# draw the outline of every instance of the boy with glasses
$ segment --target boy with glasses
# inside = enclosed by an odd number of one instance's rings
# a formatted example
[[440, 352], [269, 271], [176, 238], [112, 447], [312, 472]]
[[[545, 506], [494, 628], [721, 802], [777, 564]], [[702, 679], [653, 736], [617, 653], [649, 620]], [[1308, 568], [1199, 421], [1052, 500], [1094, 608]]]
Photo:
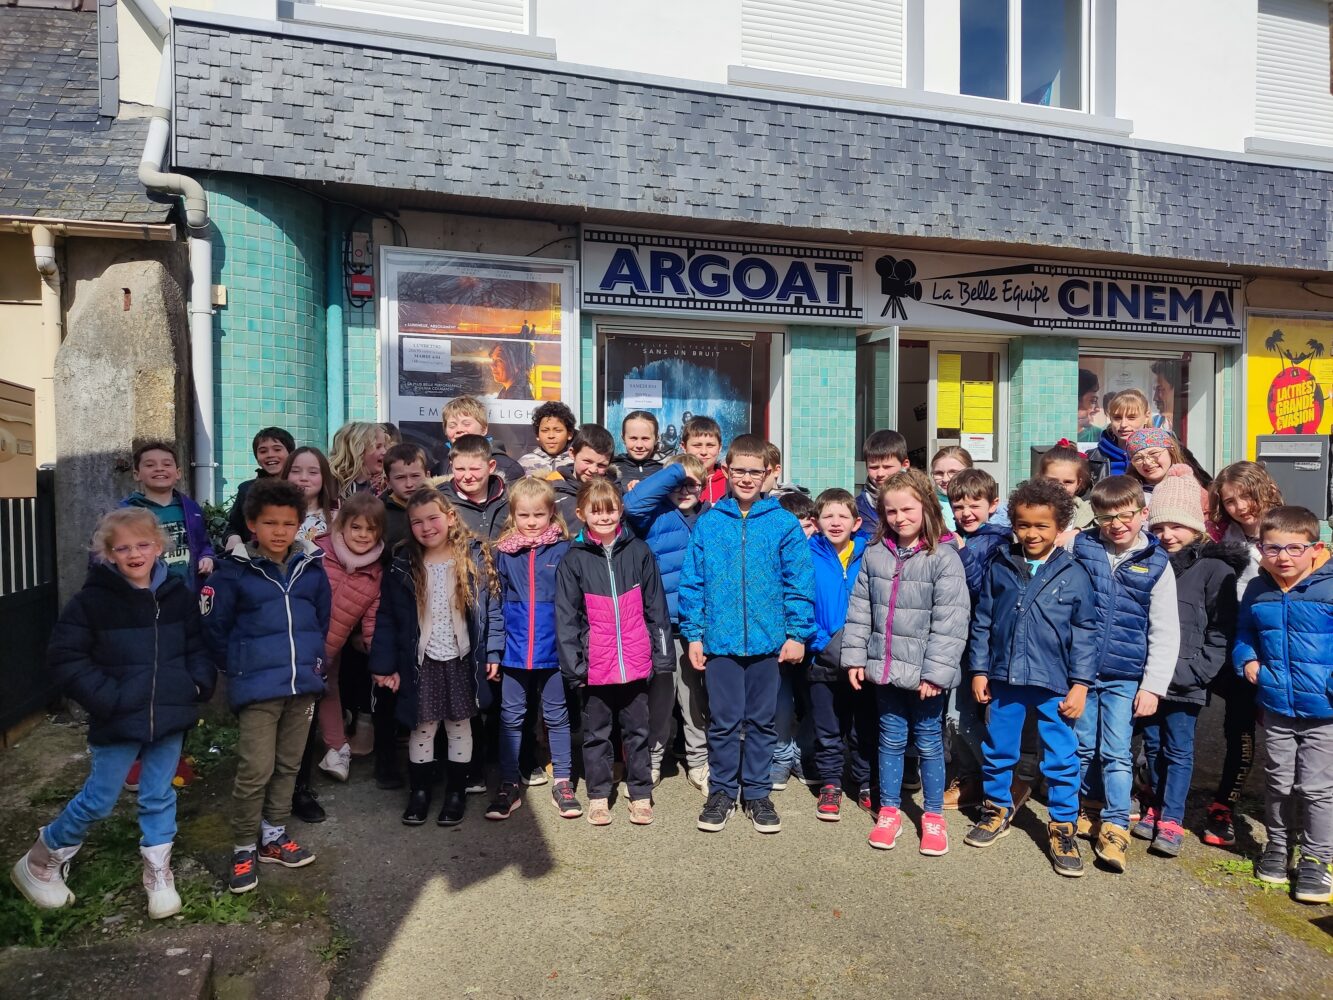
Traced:
[[1293, 871], [1289, 851], [1293, 825], [1300, 829], [1299, 858], [1291, 879], [1294, 899], [1308, 903], [1328, 903], [1333, 895], [1333, 731], [1333, 574], [1327, 549], [1319, 539], [1319, 521], [1304, 507], [1278, 506], [1269, 511], [1262, 520], [1259, 547], [1262, 573], [1248, 587], [1242, 601], [1232, 660], [1237, 673], [1257, 688], [1267, 749], [1265, 819], [1268, 842], [1254, 870], [1257, 878], [1268, 883], [1285, 883]]
[[[1145, 531], [1146, 501], [1140, 483], [1128, 476], [1110, 476], [1095, 485], [1089, 498], [1094, 512], [1094, 528], [1075, 536], [1073, 554], [1090, 574], [1107, 623], [1102, 639], [1102, 655], [1095, 684], [1087, 691], [1086, 704], [1076, 724], [1084, 806], [1080, 813], [1078, 831], [1094, 840], [1095, 855], [1112, 871], [1125, 872], [1133, 778], [1131, 747], [1133, 720], [1154, 715], [1172, 680], [1179, 651], [1180, 629], [1175, 580], [1168, 557], [1156, 539]], [[1087, 810], [1100, 791], [1104, 801], [1099, 824], [1094, 824]]]
[[[747, 813], [759, 833], [777, 833], [782, 823], [770, 799], [777, 699], [780, 680], [779, 663], [800, 663], [815, 632], [813, 617], [813, 574], [808, 542], [798, 520], [773, 497], [761, 498], [762, 485], [771, 471], [765, 461], [766, 441], [754, 435], [742, 435], [733, 441], [725, 458], [730, 494], [699, 518], [687, 552], [679, 588], [680, 628], [687, 642], [691, 668], [704, 673], [711, 713], [708, 735], [710, 762], [709, 799], [697, 822], [700, 830], [715, 832], [723, 829], [743, 791]], [[745, 736], [742, 761], [742, 726]]]

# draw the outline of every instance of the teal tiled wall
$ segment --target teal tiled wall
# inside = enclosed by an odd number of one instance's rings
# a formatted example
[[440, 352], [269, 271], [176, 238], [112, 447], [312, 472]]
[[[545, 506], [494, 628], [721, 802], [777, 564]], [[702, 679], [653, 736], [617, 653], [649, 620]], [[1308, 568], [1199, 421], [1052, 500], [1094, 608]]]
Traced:
[[854, 328], [793, 326], [788, 329], [790, 378], [790, 438], [784, 478], [808, 487], [813, 495], [832, 486], [853, 487], [855, 455], [856, 345]]
[[1031, 475], [1031, 446], [1053, 444], [1062, 437], [1075, 439], [1077, 423], [1078, 341], [1074, 339], [1038, 336], [1028, 336], [1011, 340], [1009, 349], [1010, 392], [1009, 401], [1009, 472], [1010, 488]]
[[325, 364], [324, 261], [324, 213], [320, 200], [262, 178], [213, 175], [205, 180], [214, 226], [214, 282], [227, 288], [227, 305], [214, 314], [216, 407], [215, 438], [219, 470], [217, 498], [232, 497], [238, 484], [253, 475], [252, 436], [258, 428], [274, 424], [288, 429], [298, 442], [326, 446], [328, 433]]
[[580, 336], [578, 360], [580, 376], [579, 381], [580, 390], [577, 405], [570, 401], [580, 423], [587, 421], [595, 421], [597, 414], [595, 403], [595, 343], [596, 321], [594, 317], [580, 314]]

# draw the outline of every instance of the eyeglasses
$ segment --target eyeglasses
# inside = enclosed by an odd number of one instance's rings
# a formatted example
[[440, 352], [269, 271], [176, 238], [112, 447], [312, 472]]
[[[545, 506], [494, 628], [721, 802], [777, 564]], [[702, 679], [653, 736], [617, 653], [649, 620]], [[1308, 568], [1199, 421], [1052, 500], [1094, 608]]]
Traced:
[[1269, 558], [1275, 558], [1281, 554], [1285, 554], [1291, 558], [1296, 559], [1301, 557], [1318, 543], [1290, 543], [1283, 545], [1269, 544], [1258, 544], [1257, 547], [1263, 556]]
[[1115, 521], [1118, 521], [1123, 524], [1130, 524], [1145, 508], [1139, 508], [1137, 509], [1127, 510], [1112, 514], [1095, 515], [1093, 521], [1100, 526], [1107, 525]]
[[1164, 464], [1164, 460], [1169, 459], [1170, 455], [1169, 450], [1162, 448], [1150, 448], [1137, 451], [1130, 461], [1135, 464], [1146, 461], [1150, 461], [1155, 465], [1159, 465]]
[[728, 470], [730, 478], [739, 481], [760, 481], [767, 476], [769, 469], [745, 469], [732, 467]]
[[141, 541], [132, 545], [122, 545], [114, 546], [111, 551], [116, 555], [121, 556], [127, 556], [133, 552], [146, 553], [150, 552], [156, 547], [156, 543], [148, 541]]
[[697, 483], [685, 483], [675, 487], [675, 492], [685, 495], [699, 495], [702, 491], [702, 486]]

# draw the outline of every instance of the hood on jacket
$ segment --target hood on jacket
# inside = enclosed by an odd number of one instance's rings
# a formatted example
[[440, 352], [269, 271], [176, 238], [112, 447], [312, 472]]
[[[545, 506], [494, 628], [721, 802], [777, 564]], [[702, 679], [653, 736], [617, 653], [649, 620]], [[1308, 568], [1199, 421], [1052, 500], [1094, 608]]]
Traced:
[[384, 544], [381, 540], [367, 552], [359, 555], [352, 553], [339, 532], [333, 532], [315, 539], [314, 543], [326, 557], [332, 556], [348, 573], [358, 570], [383, 560]]
[[746, 515], [742, 514], [735, 498], [729, 494], [710, 506], [712, 509], [736, 519], [744, 517], [753, 518], [770, 514], [779, 511], [785, 512], [777, 497], [772, 496], [756, 499]]
[[[85, 579], [85, 586], [94, 586], [117, 590], [126, 590], [135, 591], [143, 589], [134, 585], [111, 563], [98, 560], [91, 565]], [[172, 577], [164, 560], [160, 557], [154, 565], [147, 590], [155, 593], [159, 591], [168, 579], [180, 579]]]
[[308, 539], [296, 539], [283, 563], [274, 563], [258, 551], [257, 542], [239, 542], [228, 552], [228, 556], [239, 562], [254, 565], [258, 568], [261, 562], [279, 566], [285, 575], [289, 575], [297, 563], [302, 559], [323, 559], [324, 552], [315, 542]]
[[1222, 561], [1239, 574], [1249, 565], [1250, 556], [1245, 546], [1224, 542], [1201, 541], [1185, 547], [1173, 554], [1169, 554], [1171, 565], [1177, 576], [1199, 560], [1205, 558], [1213, 558]]
[[446, 488], [445, 495], [451, 501], [477, 510], [481, 510], [497, 501], [507, 493], [505, 481], [502, 477], [493, 473], [489, 478], [486, 498], [480, 502], [472, 500], [462, 495], [451, 479], [445, 484]]

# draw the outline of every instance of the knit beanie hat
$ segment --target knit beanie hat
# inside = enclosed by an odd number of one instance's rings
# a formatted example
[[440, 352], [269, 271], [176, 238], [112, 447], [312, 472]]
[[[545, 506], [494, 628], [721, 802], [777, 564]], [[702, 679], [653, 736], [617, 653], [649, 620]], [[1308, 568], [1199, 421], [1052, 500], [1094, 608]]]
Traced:
[[1193, 469], [1187, 464], [1179, 463], [1170, 467], [1166, 477], [1153, 490], [1150, 505], [1150, 524], [1175, 523], [1201, 532], [1205, 532], [1205, 519], [1202, 501], [1204, 493], [1194, 477]]
[[1130, 435], [1125, 446], [1126, 454], [1131, 460], [1136, 452], [1148, 448], [1159, 448], [1170, 449], [1176, 440], [1171, 432], [1163, 428], [1145, 428], [1136, 431]]

